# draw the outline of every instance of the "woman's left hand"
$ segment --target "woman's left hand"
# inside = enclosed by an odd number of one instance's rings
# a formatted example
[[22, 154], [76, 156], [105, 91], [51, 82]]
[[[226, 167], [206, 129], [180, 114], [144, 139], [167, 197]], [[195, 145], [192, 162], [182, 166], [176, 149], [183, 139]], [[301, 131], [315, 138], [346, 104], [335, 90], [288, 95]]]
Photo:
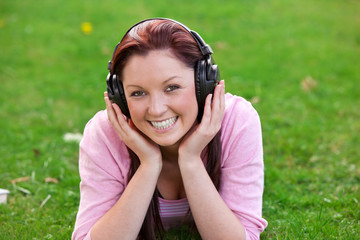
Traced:
[[204, 108], [204, 113], [200, 124], [195, 124], [185, 136], [180, 145], [179, 150], [179, 160], [189, 160], [195, 157], [200, 157], [202, 151], [218, 132], [220, 130], [225, 108], [225, 90], [224, 79], [216, 86], [213, 96], [211, 93], [207, 96]]

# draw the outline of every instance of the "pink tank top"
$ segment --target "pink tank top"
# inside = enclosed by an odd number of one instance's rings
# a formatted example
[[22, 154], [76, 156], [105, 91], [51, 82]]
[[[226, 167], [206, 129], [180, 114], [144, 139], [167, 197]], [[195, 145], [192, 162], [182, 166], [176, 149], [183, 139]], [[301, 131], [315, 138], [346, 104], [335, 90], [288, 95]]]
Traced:
[[159, 198], [159, 212], [163, 225], [165, 229], [168, 229], [172, 227], [178, 227], [192, 220], [191, 214], [189, 212], [189, 204], [187, 198], [185, 198], [177, 200], [168, 200], [161, 198]]

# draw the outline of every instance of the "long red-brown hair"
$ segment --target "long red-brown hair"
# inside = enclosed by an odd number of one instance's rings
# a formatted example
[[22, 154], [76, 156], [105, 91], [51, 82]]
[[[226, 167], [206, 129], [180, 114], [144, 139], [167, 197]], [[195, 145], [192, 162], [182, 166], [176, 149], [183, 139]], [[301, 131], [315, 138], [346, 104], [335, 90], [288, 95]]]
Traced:
[[[162, 50], [169, 49], [176, 57], [190, 68], [194, 69], [197, 61], [203, 58], [198, 45], [189, 32], [176, 22], [165, 19], [155, 19], [142, 22], [131, 29], [124, 37], [114, 53], [113, 62], [111, 68], [111, 72], [117, 74], [120, 81], [123, 78], [122, 73], [127, 62], [130, 57], [136, 55], [145, 55], [154, 50]], [[149, 206], [146, 216], [139, 234], [139, 239], [156, 239], [156, 231], [161, 239], [162, 238], [164, 229], [163, 228], [159, 212], [159, 201], [158, 203], [159, 191], [155, 189], [152, 200]], [[208, 145], [206, 156], [207, 158], [206, 169], [214, 185], [218, 190], [220, 185], [221, 169], [220, 165], [221, 159], [221, 134], [220, 130]], [[128, 175], [128, 181], [130, 181], [140, 165], [140, 161], [138, 157], [133, 151], [128, 148], [131, 160]]]

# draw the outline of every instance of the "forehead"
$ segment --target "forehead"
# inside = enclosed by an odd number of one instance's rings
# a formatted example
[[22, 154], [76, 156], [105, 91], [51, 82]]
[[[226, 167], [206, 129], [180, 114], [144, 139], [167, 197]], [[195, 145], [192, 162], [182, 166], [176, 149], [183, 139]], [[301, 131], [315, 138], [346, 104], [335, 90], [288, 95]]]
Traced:
[[161, 81], [164, 81], [175, 76], [188, 79], [191, 75], [193, 81], [193, 73], [194, 69], [188, 67], [181, 61], [169, 50], [154, 50], [145, 55], [135, 55], [129, 58], [123, 70], [123, 75], [122, 77], [124, 85], [139, 84], [150, 84]]

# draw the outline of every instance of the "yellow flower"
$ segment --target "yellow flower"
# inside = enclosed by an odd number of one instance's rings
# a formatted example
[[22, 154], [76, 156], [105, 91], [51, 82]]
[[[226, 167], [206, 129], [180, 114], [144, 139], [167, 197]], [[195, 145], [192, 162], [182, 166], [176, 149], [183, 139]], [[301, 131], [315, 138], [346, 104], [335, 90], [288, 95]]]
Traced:
[[83, 33], [88, 35], [91, 34], [91, 33], [93, 29], [92, 25], [90, 24], [92, 23], [87, 22], [83, 22], [81, 25], [81, 29]]

